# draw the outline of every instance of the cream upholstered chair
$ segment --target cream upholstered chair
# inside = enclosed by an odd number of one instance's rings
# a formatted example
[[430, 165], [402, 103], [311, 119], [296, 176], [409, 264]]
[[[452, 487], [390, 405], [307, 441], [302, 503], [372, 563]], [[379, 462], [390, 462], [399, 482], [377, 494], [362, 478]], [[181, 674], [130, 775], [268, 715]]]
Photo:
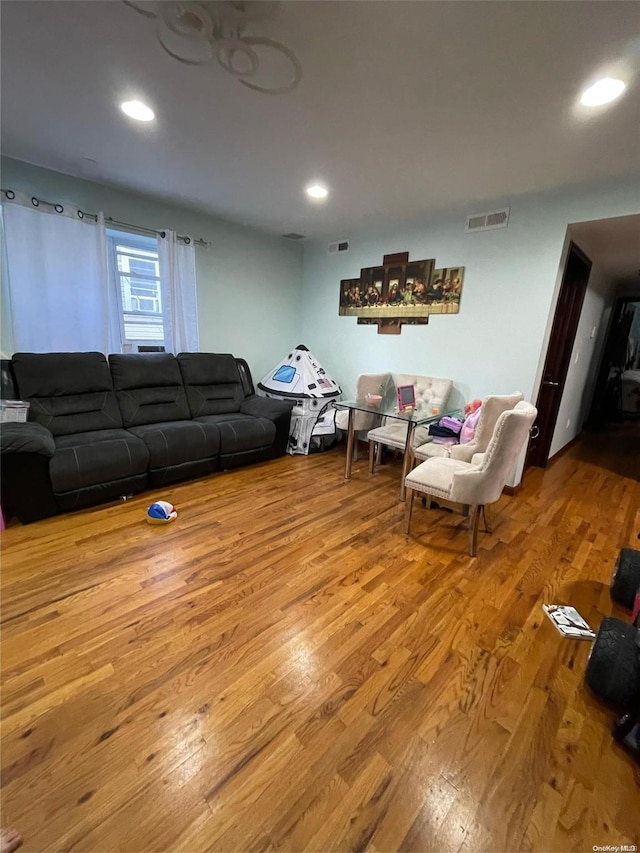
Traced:
[[[383, 397], [388, 386], [391, 381], [391, 374], [389, 372], [378, 374], [363, 374], [358, 377], [356, 385], [356, 398], [364, 400], [368, 394], [379, 395]], [[354, 410], [353, 415], [354, 434], [365, 430], [370, 430], [378, 424], [381, 416], [371, 413]], [[335, 420], [335, 425], [344, 431], [348, 429], [349, 409], [341, 409], [336, 411]], [[354, 454], [354, 460], [357, 460], [357, 441], [355, 441]]]
[[466, 444], [454, 445], [449, 448], [430, 440], [426, 443], [415, 447], [413, 454], [414, 458], [422, 461], [435, 457], [448, 457], [469, 463], [475, 454], [482, 453], [486, 450], [492, 436], [497, 419], [505, 411], [512, 409], [525, 398], [522, 393], [517, 391], [510, 395], [496, 395], [488, 396], [483, 401], [474, 439]]
[[485, 506], [499, 500], [508, 477], [514, 468], [537, 415], [536, 407], [527, 402], [521, 401], [511, 410], [503, 412], [497, 419], [491, 439], [484, 453], [475, 454], [469, 462], [451, 458], [432, 458], [423, 462], [407, 475], [405, 482], [407, 490], [407, 534], [410, 528], [415, 491], [426, 494], [429, 506], [432, 497], [469, 506], [469, 554], [476, 557], [479, 514], [483, 513], [486, 531], [490, 532], [487, 520]]
[[[411, 374], [399, 374], [396, 378], [396, 385], [414, 385], [415, 391], [416, 406], [422, 405], [427, 412], [436, 408], [443, 411], [451, 392], [453, 384], [452, 380], [425, 376], [418, 376]], [[375, 461], [379, 462], [382, 446], [385, 445], [404, 451], [407, 437], [407, 423], [389, 417], [386, 424], [371, 430], [368, 434], [370, 467], [371, 474], [375, 469]], [[425, 443], [429, 437], [427, 428], [417, 427], [414, 432], [413, 445], [416, 446]]]

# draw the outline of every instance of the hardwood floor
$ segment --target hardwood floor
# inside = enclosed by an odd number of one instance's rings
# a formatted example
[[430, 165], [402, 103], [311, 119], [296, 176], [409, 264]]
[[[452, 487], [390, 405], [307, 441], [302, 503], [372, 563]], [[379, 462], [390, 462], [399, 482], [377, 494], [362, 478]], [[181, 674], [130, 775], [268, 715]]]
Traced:
[[[399, 466], [390, 463], [371, 476], [363, 453], [350, 482], [343, 481], [344, 452], [283, 459], [144, 495], [129, 502], [8, 529], [4, 532], [2, 571], [2, 823], [22, 830], [26, 851], [389, 851], [590, 851], [594, 845], [637, 844], [640, 837], [640, 770], [610, 739], [611, 713], [590, 695], [582, 682], [589, 644], [563, 640], [541, 613], [542, 602], [571, 602], [595, 627], [606, 613], [628, 618], [611, 604], [607, 584], [619, 547], [640, 545], [640, 483], [601, 466], [588, 437], [544, 471], [530, 470], [517, 497], [503, 497], [492, 510], [493, 535], [480, 534], [478, 559], [469, 558], [463, 517], [416, 506], [411, 537], [404, 534], [404, 506], [397, 501]], [[144, 512], [154, 496], [175, 502], [180, 517], [166, 528], [146, 525]]]

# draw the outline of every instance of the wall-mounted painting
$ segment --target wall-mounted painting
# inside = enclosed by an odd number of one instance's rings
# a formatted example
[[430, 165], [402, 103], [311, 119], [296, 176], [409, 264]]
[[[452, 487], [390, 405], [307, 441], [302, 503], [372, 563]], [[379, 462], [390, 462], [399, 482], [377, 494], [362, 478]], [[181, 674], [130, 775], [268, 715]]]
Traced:
[[430, 313], [458, 313], [460, 300], [464, 279], [465, 267], [453, 267], [433, 270], [429, 292], [429, 299], [433, 309]]
[[458, 267], [435, 269], [435, 260], [409, 261], [409, 252], [384, 256], [382, 265], [361, 270], [359, 279], [343, 279], [340, 284], [339, 314], [343, 316], [355, 316], [362, 325], [378, 325], [378, 332], [398, 334], [402, 324], [425, 325], [431, 314], [458, 314], [464, 277], [464, 267]]

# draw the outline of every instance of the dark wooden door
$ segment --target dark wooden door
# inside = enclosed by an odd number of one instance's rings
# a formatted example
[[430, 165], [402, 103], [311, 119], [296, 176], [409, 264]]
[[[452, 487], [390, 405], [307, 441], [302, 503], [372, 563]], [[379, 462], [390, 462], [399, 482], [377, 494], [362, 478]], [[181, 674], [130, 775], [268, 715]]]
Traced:
[[526, 466], [546, 467], [569, 366], [574, 342], [592, 263], [573, 241], [570, 246], [551, 332], [544, 368], [542, 380], [536, 404], [538, 415], [533, 428], [528, 450]]

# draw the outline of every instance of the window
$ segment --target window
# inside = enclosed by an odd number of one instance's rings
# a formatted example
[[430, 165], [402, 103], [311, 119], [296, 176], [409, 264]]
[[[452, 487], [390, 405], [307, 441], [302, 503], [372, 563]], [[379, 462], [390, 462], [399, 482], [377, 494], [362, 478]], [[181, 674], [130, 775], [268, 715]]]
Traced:
[[110, 265], [119, 297], [123, 351], [134, 349], [140, 351], [143, 346], [147, 352], [150, 347], [156, 350], [164, 346], [166, 318], [163, 314], [163, 305], [156, 238], [112, 230], [107, 232], [110, 252]]

